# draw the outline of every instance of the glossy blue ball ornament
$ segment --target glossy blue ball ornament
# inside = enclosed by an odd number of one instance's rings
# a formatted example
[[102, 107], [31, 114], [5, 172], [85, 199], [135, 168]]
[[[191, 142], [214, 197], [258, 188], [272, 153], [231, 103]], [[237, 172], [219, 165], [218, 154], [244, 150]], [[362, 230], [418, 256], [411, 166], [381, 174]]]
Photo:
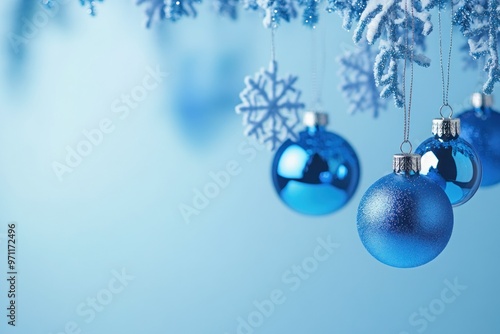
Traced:
[[346, 140], [336, 134], [329, 132], [324, 128], [327, 123], [327, 114], [315, 112], [307, 112], [304, 117], [305, 130], [299, 133], [298, 141], [287, 140], [276, 152], [272, 166], [272, 178], [275, 189], [281, 200], [290, 208], [300, 213], [310, 215], [322, 215], [332, 213], [343, 207], [351, 198], [355, 192], [358, 185], [360, 174], [360, 167], [356, 153]]
[[443, 188], [453, 206], [458, 206], [463, 204], [473, 197], [481, 183], [482, 173], [482, 168], [480, 159], [472, 146], [466, 141], [459, 136], [460, 132], [460, 119], [443, 118], [433, 120], [433, 131], [434, 136], [422, 142], [414, 152], [422, 156], [422, 167], [421, 174], [428, 176]]
[[472, 145], [480, 158], [482, 166], [482, 179], [481, 186], [489, 186], [494, 185], [500, 182], [500, 113], [492, 109], [492, 100], [491, 96], [475, 93], [472, 97], [473, 108], [462, 113], [458, 117], [461, 121], [461, 137]]
[[418, 267], [435, 259], [445, 248], [451, 236], [453, 227], [453, 212], [451, 204], [441, 187], [427, 177], [422, 175], [418, 171], [420, 156], [413, 154], [401, 154], [394, 156], [394, 173], [384, 176], [373, 184], [366, 192], [362, 198], [358, 208], [357, 225], [359, 236], [364, 246], [372, 256], [381, 262], [392, 267], [405, 268]]

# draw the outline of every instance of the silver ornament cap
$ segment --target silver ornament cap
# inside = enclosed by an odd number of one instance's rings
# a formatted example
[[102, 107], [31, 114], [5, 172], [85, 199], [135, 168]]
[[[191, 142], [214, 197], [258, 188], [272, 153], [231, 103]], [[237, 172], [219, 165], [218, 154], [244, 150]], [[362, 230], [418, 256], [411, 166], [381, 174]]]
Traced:
[[328, 123], [328, 114], [324, 112], [314, 111], [308, 111], [304, 113], [303, 120], [303, 125], [308, 127], [321, 126], [326, 126]]
[[421, 169], [421, 157], [419, 154], [405, 153], [402, 153], [393, 155], [393, 169], [395, 173], [419, 173]]
[[488, 95], [481, 93], [473, 93], [471, 97], [471, 101], [472, 105], [474, 108], [478, 108], [491, 107], [493, 104], [493, 97], [492, 95]]
[[456, 118], [437, 118], [433, 119], [432, 126], [432, 134], [437, 136], [440, 138], [445, 138], [456, 137], [460, 135], [461, 128], [460, 127], [460, 119]]

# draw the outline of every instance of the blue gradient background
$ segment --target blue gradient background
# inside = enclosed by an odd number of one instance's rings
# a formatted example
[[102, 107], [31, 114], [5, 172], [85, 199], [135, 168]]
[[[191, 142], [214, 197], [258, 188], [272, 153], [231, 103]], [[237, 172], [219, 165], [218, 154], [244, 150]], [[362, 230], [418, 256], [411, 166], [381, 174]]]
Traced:
[[[498, 278], [500, 186], [480, 190], [468, 204], [455, 209], [455, 229], [448, 246], [434, 262], [416, 269], [404, 270], [387, 267], [371, 257], [361, 244], [356, 229], [356, 209], [362, 194], [374, 181], [391, 171], [392, 154], [398, 150], [402, 135], [402, 113], [392, 108], [375, 120], [368, 113], [346, 114], [347, 105], [337, 88], [339, 81], [335, 57], [351, 45], [351, 34], [342, 30], [338, 16], [323, 14], [322, 21], [328, 31], [324, 99], [332, 121], [329, 128], [347, 138], [359, 154], [363, 175], [357, 192], [349, 204], [337, 214], [318, 218], [299, 215], [286, 208], [275, 194], [270, 177], [272, 154], [265, 150], [257, 151], [254, 160], [238, 152], [238, 146], [245, 141], [240, 117], [233, 112], [245, 75], [255, 72], [269, 61], [270, 33], [262, 27], [259, 15], [243, 12], [236, 23], [215, 15], [208, 4], [201, 6], [199, 17], [174, 24], [159, 24], [149, 31], [143, 28], [143, 10], [128, 2], [119, 3], [108, 1], [98, 7], [98, 17], [90, 18], [74, 0], [31, 40], [21, 60], [11, 55], [6, 35], [14, 29], [13, 14], [20, 4], [12, 0], [0, 3], [0, 162], [0, 233], [5, 233], [7, 222], [17, 221], [19, 246], [18, 327], [7, 326], [5, 315], [7, 302], [5, 284], [0, 284], [1, 331], [7, 333], [40, 334], [61, 333], [69, 320], [80, 324], [81, 333], [166, 334], [237, 334], [238, 317], [246, 318], [255, 308], [252, 302], [267, 299], [275, 288], [284, 291], [287, 300], [253, 332], [265, 334], [416, 333], [420, 327], [411, 325], [408, 317], [440, 296], [445, 280], [457, 280], [468, 288], [425, 328], [425, 333], [500, 333], [500, 287]], [[437, 116], [441, 100], [436, 31], [429, 40], [430, 69], [416, 69], [411, 140], [415, 145], [430, 136], [431, 119]], [[297, 21], [278, 29], [276, 51], [282, 73], [291, 72], [298, 74], [306, 103], [310, 101], [310, 32]], [[66, 144], [74, 147], [83, 138], [82, 129], [95, 128], [103, 117], [111, 117], [117, 128], [61, 183], [52, 171], [51, 162], [64, 160]], [[159, 65], [171, 75], [123, 121], [111, 114], [110, 103], [142, 81], [147, 66]], [[179, 211], [179, 204], [191, 204], [195, 189], [201, 189], [210, 181], [209, 172], [221, 171], [231, 159], [239, 163], [242, 171], [187, 225]], [[76, 313], [75, 307], [107, 286], [112, 271], [124, 269], [136, 278], [90, 323]], [[288, 270], [313, 254], [318, 239], [329, 236], [341, 246], [294, 292], [281, 278]], [[467, 98], [477, 86], [476, 74], [462, 71], [458, 49], [462, 42], [455, 43], [450, 100], [458, 111], [468, 105]]]

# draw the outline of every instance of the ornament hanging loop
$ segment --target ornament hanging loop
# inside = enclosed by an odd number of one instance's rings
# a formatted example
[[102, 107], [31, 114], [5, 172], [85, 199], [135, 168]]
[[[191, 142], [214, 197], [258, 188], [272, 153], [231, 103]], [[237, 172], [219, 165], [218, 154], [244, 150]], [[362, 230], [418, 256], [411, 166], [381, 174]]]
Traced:
[[[401, 143], [400, 148], [401, 153], [406, 154], [411, 154], [413, 149], [411, 142], [409, 140], [405, 140]], [[405, 146], [409, 147], [408, 148], [408, 152], [405, 152], [404, 150]], [[406, 145], [404, 144], [408, 144]]]
[[[453, 108], [447, 103], [446, 103], [441, 106], [439, 111], [440, 115], [443, 119], [448, 118], [446, 119], [451, 119], [453, 115]], [[449, 114], [446, 118], [443, 114], [443, 110], [445, 107], [449, 109]]]

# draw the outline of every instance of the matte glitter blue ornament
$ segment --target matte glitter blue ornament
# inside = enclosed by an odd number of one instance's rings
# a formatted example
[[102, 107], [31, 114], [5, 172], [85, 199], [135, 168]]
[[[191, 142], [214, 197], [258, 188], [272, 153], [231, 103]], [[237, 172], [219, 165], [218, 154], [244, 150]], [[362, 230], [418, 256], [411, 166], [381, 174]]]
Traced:
[[448, 196], [453, 206], [458, 206], [463, 204], [473, 197], [481, 183], [482, 171], [481, 162], [473, 147], [466, 141], [460, 137], [460, 120], [451, 118], [439, 118], [433, 120], [432, 132], [434, 136], [421, 143], [415, 152], [422, 156], [422, 167], [421, 174], [428, 176], [440, 185]]
[[360, 168], [357, 156], [350, 144], [340, 136], [324, 129], [328, 122], [327, 114], [318, 112], [306, 112], [303, 119], [306, 129], [299, 133], [298, 141], [287, 140], [276, 152], [272, 166], [272, 178], [275, 189], [278, 195], [287, 206], [300, 213], [310, 215], [323, 215], [335, 212], [343, 207], [352, 197], [358, 185], [360, 174]]
[[482, 179], [481, 186], [490, 186], [500, 183], [500, 113], [492, 109], [493, 100], [491, 96], [478, 93], [472, 95], [472, 102], [473, 108], [462, 113], [458, 117], [461, 121], [461, 136], [474, 147], [481, 161], [482, 167]]
[[418, 267], [435, 259], [445, 248], [451, 236], [453, 227], [453, 211], [450, 201], [442, 189], [434, 182], [427, 177], [420, 174], [420, 155], [405, 153], [394, 155], [393, 168], [394, 172], [381, 178], [372, 185], [363, 196], [359, 205], [357, 219], [357, 226], [359, 235], [364, 246], [372, 256], [381, 262], [392, 267], [405, 268]]

